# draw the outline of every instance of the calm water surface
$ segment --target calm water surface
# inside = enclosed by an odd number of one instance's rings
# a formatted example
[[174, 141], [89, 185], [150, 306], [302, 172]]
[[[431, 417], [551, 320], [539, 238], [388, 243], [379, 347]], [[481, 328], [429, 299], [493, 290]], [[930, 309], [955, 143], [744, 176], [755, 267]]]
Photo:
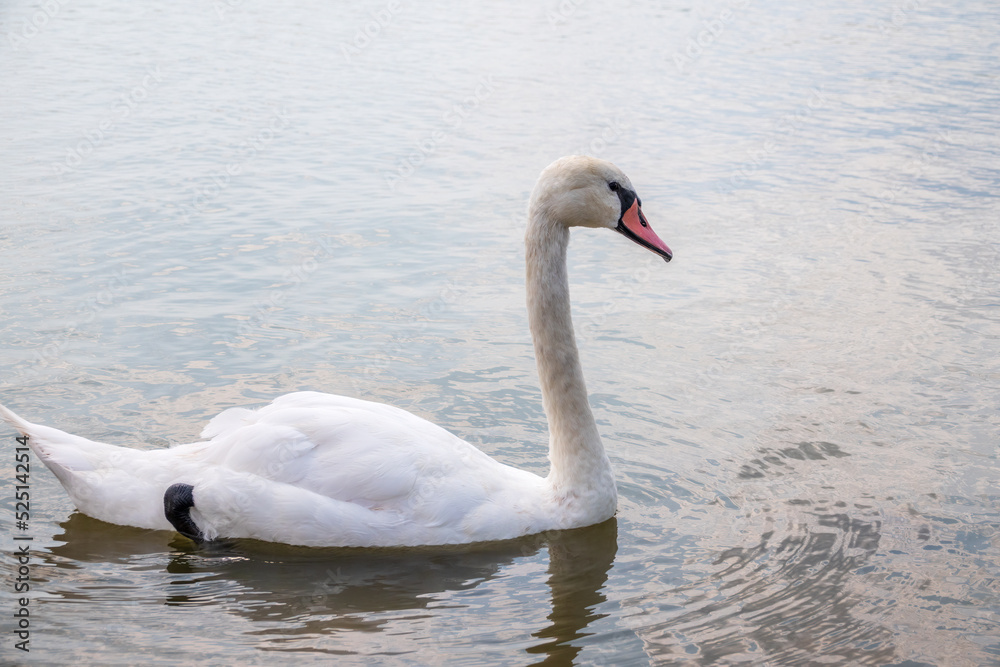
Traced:
[[[611, 234], [575, 234], [570, 259], [576, 323], [592, 402], [620, 483], [619, 515], [604, 525], [499, 544], [431, 550], [320, 550], [241, 542], [200, 550], [175, 534], [110, 526], [76, 513], [54, 477], [36, 462], [31, 470], [31, 527], [14, 527], [14, 433], [4, 430], [2, 662], [47, 664], [272, 664], [284, 660], [345, 664], [987, 665], [1000, 663], [1000, 490], [997, 485], [1000, 392], [999, 9], [988, 1], [871, 3], [825, 0], [807, 7], [766, 1], [474, 4], [190, 2], [163, 5], [85, 0], [15, 2], [0, 8], [2, 184], [0, 191], [0, 399], [28, 418], [99, 440], [146, 449], [194, 440], [207, 419], [228, 406], [257, 406], [283, 392], [312, 388], [390, 402], [433, 420], [506, 462], [544, 473], [546, 436], [524, 308], [522, 241], [526, 198], [540, 169], [560, 155], [585, 151], [617, 162], [636, 183], [650, 221], [677, 254], [670, 265]], [[13, 649], [14, 534], [32, 536], [31, 654]]]

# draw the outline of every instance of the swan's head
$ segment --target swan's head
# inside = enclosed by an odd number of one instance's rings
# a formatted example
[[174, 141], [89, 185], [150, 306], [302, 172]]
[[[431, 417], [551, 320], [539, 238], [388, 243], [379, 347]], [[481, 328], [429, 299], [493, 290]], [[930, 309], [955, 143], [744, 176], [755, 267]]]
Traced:
[[533, 191], [529, 206], [530, 216], [543, 216], [547, 219], [566, 226], [605, 227], [612, 229], [670, 261], [673, 253], [651, 228], [642, 211], [640, 200], [627, 176], [611, 162], [585, 156], [568, 156], [555, 161], [542, 172]]

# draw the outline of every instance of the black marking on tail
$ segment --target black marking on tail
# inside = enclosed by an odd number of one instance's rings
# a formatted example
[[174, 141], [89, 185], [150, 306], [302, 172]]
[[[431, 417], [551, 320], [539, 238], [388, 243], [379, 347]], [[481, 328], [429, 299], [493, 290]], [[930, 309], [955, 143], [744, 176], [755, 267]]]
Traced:
[[190, 516], [190, 509], [194, 506], [193, 485], [177, 483], [170, 486], [164, 494], [164, 513], [167, 519], [179, 533], [198, 543], [204, 542], [204, 537]]

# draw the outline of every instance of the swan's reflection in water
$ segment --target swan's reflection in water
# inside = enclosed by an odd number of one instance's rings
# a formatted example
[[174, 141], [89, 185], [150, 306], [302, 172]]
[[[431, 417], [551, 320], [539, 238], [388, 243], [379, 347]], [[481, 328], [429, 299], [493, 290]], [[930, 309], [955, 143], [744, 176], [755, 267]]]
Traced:
[[[617, 524], [615, 518], [593, 527], [542, 534], [508, 541], [467, 546], [399, 549], [330, 549], [300, 548], [244, 540], [198, 549], [179, 536], [171, 545], [176, 551], [164, 554], [167, 533], [115, 526], [75, 513], [62, 524], [65, 544], [52, 548], [56, 566], [76, 570], [84, 563], [139, 565], [148, 580], [157, 570], [166, 572], [158, 591], [168, 608], [211, 604], [250, 622], [249, 639], [265, 662], [272, 651], [298, 651], [333, 654], [372, 653], [372, 632], [407, 633], [399, 626], [409, 624], [413, 632], [423, 632], [430, 643], [461, 628], [463, 642], [475, 634], [482, 615], [463, 613], [462, 592], [475, 596], [477, 589], [506, 578], [522, 577], [536, 588], [528, 593], [531, 609], [514, 612], [515, 617], [535, 614], [540, 600], [548, 597], [551, 605], [543, 626], [529, 633], [533, 640], [523, 647], [533, 661], [539, 656], [545, 664], [572, 664], [581, 647], [572, 642], [587, 635], [587, 626], [604, 616], [595, 609], [607, 600], [603, 591], [617, 551]], [[57, 578], [67, 586], [63, 598], [90, 599], [101, 585], [93, 581], [72, 586], [73, 576], [64, 570]], [[549, 552], [547, 573], [529, 572], [545, 549]], [[352, 640], [351, 632], [366, 632], [364, 641]], [[384, 646], [400, 648], [399, 642], [387, 641]], [[135, 600], [134, 589], [121, 598]], [[495, 628], [480, 632], [486, 638]], [[441, 648], [432, 646], [429, 655]]]
[[[84, 602], [89, 613], [105, 621], [106, 643], [122, 655], [176, 641], [191, 653], [201, 650], [208, 663], [239, 659], [240, 664], [271, 664], [283, 655], [350, 656], [351, 665], [361, 661], [406, 663], [535, 664], [663, 664], [702, 665], [755, 664], [787, 665], [814, 664], [817, 656], [851, 665], [896, 664], [921, 657], [921, 649], [910, 640], [901, 644], [898, 628], [908, 623], [927, 627], [929, 614], [943, 623], [923, 633], [936, 652], [954, 636], [945, 628], [949, 605], [968, 605], [956, 584], [951, 592], [916, 575], [912, 559], [935, 545], [925, 517], [890, 514], [872, 498], [821, 501], [802, 498], [768, 506], [754, 520], [738, 521], [738, 537], [703, 538], [700, 543], [683, 534], [651, 530], [663, 524], [626, 522], [632, 540], [619, 550], [617, 522], [498, 543], [434, 549], [305, 549], [247, 541], [200, 549], [167, 533], [113, 526], [76, 514], [62, 524], [64, 544], [51, 549], [46, 591], [64, 602]], [[955, 552], [949, 573], [975, 573], [979, 556]], [[946, 664], [970, 665], [955, 649]], [[649, 534], [647, 545], [635, 536]], [[200, 606], [210, 613], [190, 613]]]
[[548, 537], [540, 536], [538, 540], [546, 540], [550, 558], [548, 584], [551, 590], [551, 612], [548, 617], [550, 625], [532, 635], [546, 641], [527, 649], [529, 653], [547, 655], [546, 664], [572, 664], [580, 649], [579, 645], [568, 643], [584, 636], [588, 626], [606, 615], [598, 612], [597, 607], [607, 600], [603, 591], [618, 548], [616, 519], [612, 519], [596, 526], [570, 531], [553, 532]]

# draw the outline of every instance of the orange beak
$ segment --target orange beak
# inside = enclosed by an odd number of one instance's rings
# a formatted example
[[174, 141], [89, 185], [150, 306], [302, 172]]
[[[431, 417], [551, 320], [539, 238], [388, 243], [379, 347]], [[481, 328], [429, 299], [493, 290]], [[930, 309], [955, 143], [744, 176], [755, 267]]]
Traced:
[[628, 238], [660, 255], [668, 262], [672, 259], [672, 251], [657, 235], [650, 226], [642, 212], [638, 198], [634, 198], [630, 205], [623, 213], [617, 224], [616, 230]]

